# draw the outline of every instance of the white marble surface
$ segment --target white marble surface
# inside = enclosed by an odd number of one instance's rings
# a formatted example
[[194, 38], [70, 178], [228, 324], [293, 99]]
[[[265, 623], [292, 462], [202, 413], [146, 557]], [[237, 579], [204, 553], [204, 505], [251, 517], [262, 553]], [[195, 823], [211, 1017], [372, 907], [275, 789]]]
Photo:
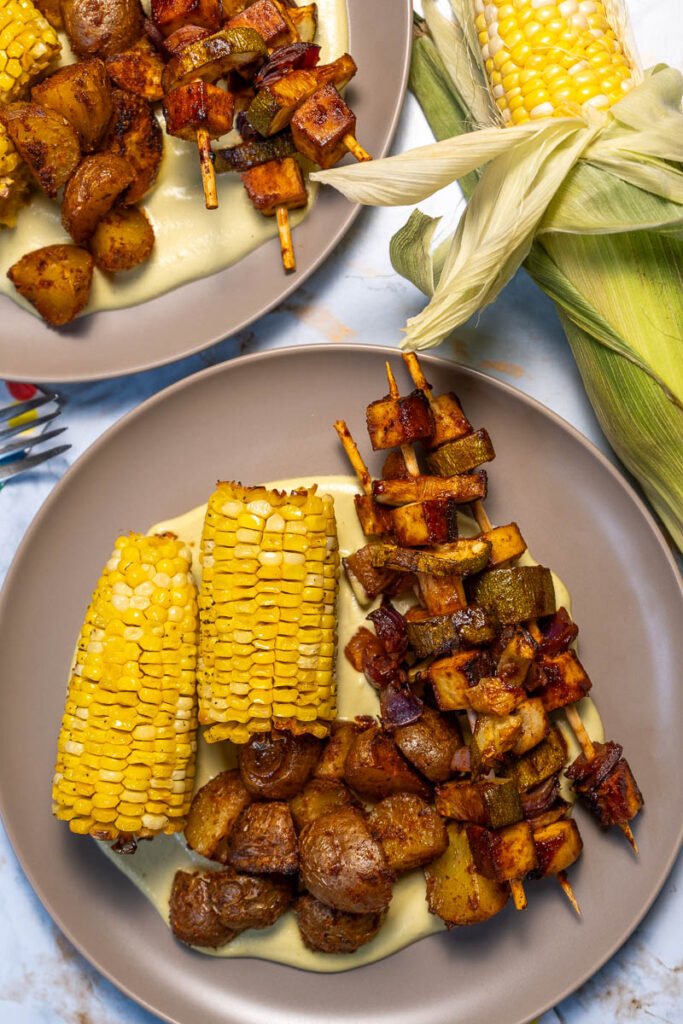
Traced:
[[[12, 482], [0, 493], [0, 580], [4, 579], [11, 557], [36, 511], [65, 470], [104, 429], [151, 394], [196, 370], [239, 354], [295, 344], [353, 342], [395, 345], [405, 318], [420, 309], [422, 296], [392, 273], [387, 253], [389, 235], [406, 219], [407, 210], [365, 210], [329, 262], [284, 305], [250, 329], [200, 355], [160, 370], [114, 381], [62, 388], [70, 401], [62, 419], [73, 447], [69, 453], [30, 475]], [[76, 952], [51, 921], [25, 879], [4, 833], [0, 828], [0, 1024], [154, 1024], [156, 1018], [119, 993]], [[584, 392], [552, 306], [523, 274], [518, 276], [495, 305], [460, 331], [458, 342], [437, 352], [516, 385], [560, 414], [609, 454]], [[683, 861], [681, 857], [651, 911], [625, 946], [580, 990], [542, 1018], [542, 1024], [608, 1024], [637, 1021], [683, 1024]], [[632, 0], [630, 8], [644, 65], [658, 58], [683, 67], [683, 0]], [[395, 145], [396, 151], [431, 139], [415, 101], [408, 99]], [[457, 194], [440, 200], [455, 211], [459, 200]]]

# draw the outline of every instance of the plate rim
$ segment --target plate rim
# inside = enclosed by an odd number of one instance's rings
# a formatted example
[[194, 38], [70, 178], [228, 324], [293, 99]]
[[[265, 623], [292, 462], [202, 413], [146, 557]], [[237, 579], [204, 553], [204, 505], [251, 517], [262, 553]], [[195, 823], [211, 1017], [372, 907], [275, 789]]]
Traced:
[[[68, 488], [72, 477], [90, 463], [113, 436], [126, 429], [149, 410], [181, 391], [194, 386], [210, 376], [226, 374], [249, 363], [304, 357], [311, 352], [382, 353], [389, 357], [400, 355], [401, 348], [357, 343], [305, 344], [283, 347], [245, 355], [199, 370], [155, 393], [112, 424], [84, 450], [54, 487], [30, 523], [12, 559], [0, 592], [0, 634], [10, 593], [17, 584], [21, 560], [64, 491]], [[635, 505], [664, 555], [683, 602], [683, 577], [661, 528], [645, 503], [628, 479], [592, 442], [567, 420], [535, 398], [509, 383], [441, 356], [420, 353], [425, 364], [435, 364], [444, 371], [490, 385], [551, 419], [597, 460]], [[63, 922], [62, 915], [52, 910], [50, 898], [44, 893], [42, 883], [33, 870], [26, 867], [22, 854], [16, 849], [14, 824], [6, 819], [4, 787], [0, 779], [0, 816], [13, 852], [22, 871], [50, 918], [89, 964], [130, 999], [169, 1024], [187, 1024], [187, 1021], [160, 1010], [120, 979], [96, 955], [91, 955]], [[651, 879], [648, 896], [625, 934], [609, 945], [592, 966], [559, 992], [551, 1001], [545, 1002], [534, 1012], [534, 1017], [541, 1015], [564, 1000], [598, 972], [630, 938], [654, 904], [674, 866], [683, 844], [683, 820], [681, 820], [677, 840], [660, 871]]]
[[[282, 289], [254, 314], [247, 315], [226, 334], [222, 332], [198, 344], [194, 344], [169, 357], [144, 360], [114, 370], [63, 374], [9, 373], [0, 369], [0, 378], [11, 381], [21, 381], [30, 377], [32, 384], [60, 384], [92, 382], [140, 373], [176, 363], [229, 339], [259, 321], [283, 303], [325, 263], [361, 213], [362, 204], [347, 202], [348, 210], [306, 269], [292, 276]], [[391, 116], [388, 121], [383, 145], [379, 149], [378, 158], [386, 156], [392, 146], [405, 103], [411, 64], [413, 11], [412, 0], [401, 0], [407, 29], [402, 45], [400, 85]], [[152, 302], [165, 298], [162, 294], [144, 302], [121, 308], [142, 310]], [[91, 316], [114, 314], [122, 310], [112, 309], [87, 314]], [[16, 305], [9, 296], [0, 295], [0, 300]], [[195, 283], [191, 279], [169, 294]], [[228, 267], [207, 277], [218, 276], [232, 268]], [[349, 14], [349, 33], [353, 33], [352, 19]], [[283, 273], [283, 282], [287, 282], [287, 276]], [[33, 315], [21, 310], [27, 316]]]

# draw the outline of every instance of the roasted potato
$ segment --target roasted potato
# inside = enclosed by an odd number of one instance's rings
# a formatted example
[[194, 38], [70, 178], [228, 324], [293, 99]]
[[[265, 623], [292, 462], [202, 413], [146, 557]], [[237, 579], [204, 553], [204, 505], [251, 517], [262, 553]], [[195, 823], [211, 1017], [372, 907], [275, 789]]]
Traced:
[[211, 902], [210, 895], [209, 875], [177, 871], [174, 878], [169, 902], [169, 923], [175, 937], [189, 945], [216, 948], [230, 941], [238, 934], [237, 930], [228, 927], [222, 923]]
[[50, 198], [54, 198], [78, 165], [81, 155], [80, 144], [76, 131], [66, 119], [54, 111], [43, 107], [36, 103], [16, 102], [0, 106], [0, 120], [36, 182]]
[[363, 796], [373, 799], [380, 799], [397, 792], [412, 792], [428, 799], [430, 792], [429, 787], [403, 757], [392, 738], [376, 724], [355, 735], [346, 758], [344, 776], [347, 783], [351, 788]]
[[189, 848], [206, 857], [226, 864], [228, 853], [227, 838], [238, 817], [252, 799], [243, 784], [238, 770], [221, 772], [196, 792], [192, 800], [185, 829], [185, 837]]
[[71, 321], [86, 305], [89, 298], [93, 269], [93, 258], [86, 250], [74, 245], [48, 245], [27, 254], [10, 268], [7, 275], [21, 295], [34, 306], [40, 315], [52, 326], [61, 326]]
[[355, 914], [332, 908], [324, 904], [307, 892], [297, 900], [294, 909], [302, 939], [306, 947], [316, 952], [333, 953], [352, 953], [372, 939], [377, 934], [384, 920], [383, 912]]
[[300, 872], [302, 883], [313, 895], [327, 905], [352, 913], [375, 913], [384, 911], [388, 907], [392, 893], [392, 875], [388, 867], [385, 855], [378, 841], [373, 837], [361, 810], [343, 807], [326, 813], [305, 826], [299, 838]]
[[52, 27], [58, 30], [63, 29], [63, 21], [61, 11], [61, 0], [34, 0], [34, 4], [43, 15]]
[[126, 50], [144, 33], [144, 14], [139, 0], [61, 0], [61, 12], [64, 22], [64, 26], [72, 49], [79, 57], [100, 56], [107, 56]]
[[148, 53], [137, 50], [128, 50], [109, 57], [106, 62], [107, 72], [114, 83], [121, 88], [137, 95], [150, 102], [154, 102], [163, 99], [163, 92], [161, 81], [164, 64], [157, 53]]
[[112, 273], [129, 270], [143, 263], [150, 257], [155, 241], [153, 229], [145, 212], [136, 207], [115, 207], [100, 220], [89, 242], [90, 250], [98, 267], [103, 270]]
[[292, 902], [292, 885], [289, 879], [274, 877], [258, 877], [239, 874], [231, 869], [227, 869], [210, 873], [208, 877], [209, 900], [220, 921], [227, 928], [238, 930], [249, 928], [262, 928], [270, 926], [285, 912]]
[[430, 912], [440, 917], [449, 927], [474, 924], [486, 920], [502, 910], [509, 896], [509, 887], [487, 878], [477, 872], [469, 845], [464, 825], [452, 822], [447, 828], [449, 844], [444, 853], [424, 869], [427, 888], [427, 901]]
[[125, 195], [125, 202], [130, 205], [140, 200], [153, 184], [157, 176], [163, 154], [163, 133], [149, 103], [138, 96], [115, 88], [112, 93], [113, 113], [111, 122], [102, 148], [125, 158], [133, 168], [135, 176]]
[[295, 736], [285, 731], [255, 734], [248, 743], [239, 748], [239, 764], [243, 782], [247, 789], [256, 796], [267, 799], [286, 800], [294, 796], [302, 789], [312, 772], [320, 755], [321, 747], [320, 741], [309, 735]]
[[273, 873], [287, 875], [296, 873], [298, 866], [297, 840], [291, 813], [287, 804], [283, 802], [257, 802], [249, 805], [242, 813], [233, 827], [229, 837], [229, 864], [239, 872], [263, 874]]
[[133, 170], [127, 160], [109, 151], [85, 157], [66, 185], [62, 205], [62, 225], [77, 243], [83, 243], [92, 235], [98, 222], [111, 208], [116, 200], [131, 183], [134, 176]]
[[390, 869], [396, 873], [413, 869], [429, 862], [443, 853], [448, 844], [445, 825], [432, 806], [414, 793], [396, 793], [382, 800], [369, 813], [368, 821], [371, 832], [381, 843]]
[[290, 807], [296, 828], [300, 831], [307, 824], [328, 811], [341, 806], [352, 806], [355, 802], [350, 792], [343, 783], [333, 780], [311, 779], [302, 791], [290, 801]]
[[31, 94], [34, 101], [62, 115], [77, 131], [83, 152], [92, 152], [97, 146], [106, 130], [112, 114], [111, 86], [104, 62], [97, 57], [61, 68], [32, 88]]
[[344, 776], [344, 766], [347, 755], [354, 738], [358, 732], [359, 726], [354, 722], [340, 722], [333, 725], [333, 731], [324, 748], [321, 756], [313, 772], [315, 778], [327, 780], [342, 780]]
[[403, 755], [424, 775], [432, 782], [442, 782], [451, 775], [451, 764], [454, 753], [463, 743], [457, 724], [453, 723], [428, 706], [424, 706], [420, 718], [413, 723], [398, 727], [393, 734], [396, 744]]

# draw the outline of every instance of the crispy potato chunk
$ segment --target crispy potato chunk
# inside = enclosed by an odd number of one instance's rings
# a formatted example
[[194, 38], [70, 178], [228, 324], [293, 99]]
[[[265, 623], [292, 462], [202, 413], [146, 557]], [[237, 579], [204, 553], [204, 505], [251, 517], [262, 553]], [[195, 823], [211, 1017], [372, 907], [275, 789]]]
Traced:
[[112, 93], [113, 107], [113, 115], [108, 132], [103, 144], [103, 148], [125, 158], [133, 168], [135, 176], [124, 197], [127, 204], [132, 204], [140, 200], [156, 180], [163, 154], [163, 133], [150, 105], [140, 97], [116, 88]]
[[486, 920], [502, 910], [509, 896], [509, 888], [478, 873], [472, 855], [464, 826], [458, 823], [450, 823], [447, 830], [449, 843], [445, 852], [424, 869], [427, 887], [427, 901], [430, 912], [440, 917], [448, 927], [475, 924]]
[[461, 746], [463, 742], [456, 724], [451, 722], [428, 706], [424, 706], [420, 718], [413, 723], [398, 727], [394, 732], [394, 739], [401, 753], [424, 775], [432, 782], [442, 782], [451, 775], [451, 763], [456, 750]]
[[196, 792], [192, 800], [185, 829], [185, 837], [189, 848], [207, 858], [226, 863], [228, 855], [227, 839], [231, 830], [240, 814], [251, 801], [251, 796], [244, 786], [238, 770], [221, 772]]
[[204, 874], [176, 871], [170, 896], [169, 911], [169, 923], [176, 938], [189, 945], [214, 948], [224, 945], [238, 934], [237, 930], [225, 926], [214, 909], [210, 897], [209, 875]]
[[249, 805], [242, 813], [233, 827], [229, 837], [229, 864], [242, 873], [269, 874], [273, 873], [287, 875], [296, 873], [298, 866], [297, 840], [291, 813], [287, 804], [283, 802], [257, 802]]
[[416, 793], [425, 798], [429, 798], [429, 787], [403, 757], [393, 739], [376, 724], [355, 736], [348, 753], [345, 763], [345, 780], [350, 787], [361, 795], [374, 799], [381, 799], [393, 793], [402, 792]]
[[346, 757], [354, 738], [360, 729], [355, 722], [340, 722], [333, 725], [333, 731], [324, 748], [322, 755], [313, 772], [314, 777], [320, 779], [341, 781], [344, 777], [344, 768]]
[[372, 835], [362, 812], [356, 809], [343, 807], [323, 815], [305, 826], [300, 837], [300, 874], [304, 885], [313, 895], [327, 905], [352, 913], [377, 913], [385, 910], [390, 902], [392, 891], [392, 877], [382, 848]]
[[331, 810], [341, 806], [352, 806], [355, 802], [350, 792], [342, 782], [330, 780], [312, 779], [290, 802], [290, 807], [297, 830], [301, 831], [305, 825]]
[[22, 296], [33, 305], [42, 317], [52, 326], [61, 326], [71, 321], [86, 305], [89, 298], [93, 269], [93, 261], [90, 254], [78, 246], [68, 244], [47, 246], [27, 254], [10, 268], [7, 275]]
[[135, 207], [113, 208], [100, 220], [90, 240], [89, 245], [97, 266], [101, 269], [111, 273], [130, 270], [144, 262], [149, 258], [153, 249], [155, 238], [153, 229], [145, 212]]
[[306, 783], [312, 772], [320, 755], [321, 742], [310, 735], [295, 736], [283, 730], [262, 734], [255, 734], [248, 743], [239, 747], [239, 762], [242, 780], [249, 791], [257, 797], [276, 800], [286, 800], [296, 795]]
[[222, 925], [235, 931], [250, 928], [264, 928], [273, 924], [288, 908], [292, 901], [292, 884], [289, 879], [276, 877], [259, 877], [239, 874], [230, 868], [212, 873], [208, 876], [209, 900]]
[[79, 139], [75, 129], [59, 114], [35, 103], [17, 102], [0, 107], [0, 124], [6, 128], [8, 134], [36, 182], [50, 198], [54, 198], [78, 165], [81, 155]]
[[429, 862], [443, 853], [446, 849], [448, 842], [445, 825], [432, 806], [414, 793], [398, 793], [385, 798], [371, 810], [368, 820], [371, 832], [381, 843], [390, 868], [397, 873], [413, 869]]
[[110, 152], [105, 152], [86, 157], [69, 180], [65, 189], [62, 205], [62, 224], [77, 244], [85, 242], [93, 232], [99, 220], [109, 211], [123, 191], [131, 184], [134, 174], [130, 165], [125, 159]]
[[104, 62], [98, 58], [91, 58], [62, 68], [32, 88], [31, 94], [34, 101], [64, 117], [77, 131], [83, 152], [91, 152], [96, 149], [106, 129], [112, 114], [112, 103], [111, 88]]
[[158, 54], [141, 52], [137, 50], [129, 50], [112, 56], [107, 59], [107, 71], [114, 84], [151, 102], [160, 100], [163, 96], [163, 90], [161, 82], [164, 65]]
[[144, 15], [139, 0], [61, 0], [61, 11], [66, 32], [72, 49], [79, 57], [100, 56], [107, 56], [129, 48], [142, 35], [144, 28]]
[[310, 894], [304, 894], [297, 900], [294, 910], [305, 947], [317, 952], [332, 953], [352, 953], [372, 939], [377, 934], [384, 920], [384, 913], [372, 913], [354, 914], [329, 907]]

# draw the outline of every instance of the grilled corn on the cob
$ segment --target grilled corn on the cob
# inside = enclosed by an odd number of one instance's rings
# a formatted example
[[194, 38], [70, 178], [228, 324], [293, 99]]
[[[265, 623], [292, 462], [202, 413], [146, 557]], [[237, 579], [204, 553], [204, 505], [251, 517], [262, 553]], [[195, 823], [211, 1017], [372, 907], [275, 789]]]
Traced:
[[476, 16], [475, 23], [493, 96], [506, 124], [518, 124], [537, 118], [553, 116], [576, 116], [584, 106], [607, 108], [623, 97], [632, 84], [632, 66], [608, 19], [605, 4], [598, 0], [516, 0], [512, 4], [474, 0]]
[[[50, 66], [60, 53], [61, 45], [55, 31], [30, 0], [0, 0], [0, 105], [19, 99], [27, 92], [29, 86]], [[29, 175], [4, 127], [0, 125], [0, 226], [13, 227], [16, 221], [17, 212], [26, 200], [29, 190]]]
[[335, 603], [339, 574], [339, 558], [332, 498], [304, 488], [291, 494], [221, 482], [209, 501], [202, 539], [203, 580], [200, 594], [199, 721], [211, 726], [204, 735], [209, 743], [226, 739], [243, 744], [253, 734], [278, 728], [325, 737], [336, 713], [334, 654], [336, 635]]
[[183, 830], [190, 803], [195, 769], [196, 725], [197, 591], [190, 571], [191, 553], [172, 535], [149, 537], [135, 534], [119, 537], [88, 608], [68, 686], [66, 707], [59, 739], [57, 763], [53, 783], [53, 813], [75, 832], [106, 840], [149, 837]]

